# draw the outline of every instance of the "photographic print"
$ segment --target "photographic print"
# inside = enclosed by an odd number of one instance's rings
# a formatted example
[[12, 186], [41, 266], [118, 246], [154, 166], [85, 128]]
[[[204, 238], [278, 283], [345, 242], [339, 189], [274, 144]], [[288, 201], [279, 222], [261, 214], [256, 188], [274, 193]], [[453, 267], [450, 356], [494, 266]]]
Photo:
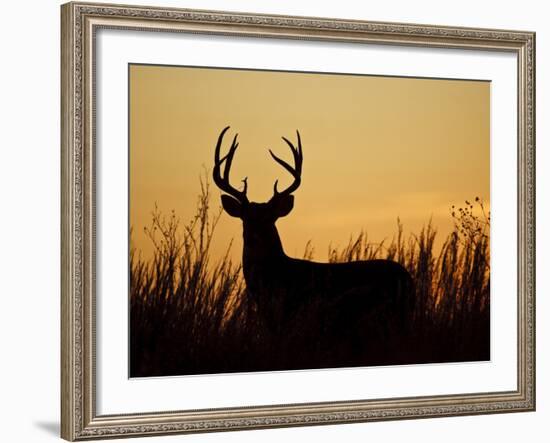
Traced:
[[337, 73], [297, 72], [133, 64], [129, 65], [129, 190], [130, 377], [138, 377], [479, 361], [490, 360], [490, 82], [471, 79], [414, 78]]
[[535, 411], [535, 36], [534, 32], [280, 15], [70, 2], [61, 7], [61, 437], [70, 440], [174, 434]]

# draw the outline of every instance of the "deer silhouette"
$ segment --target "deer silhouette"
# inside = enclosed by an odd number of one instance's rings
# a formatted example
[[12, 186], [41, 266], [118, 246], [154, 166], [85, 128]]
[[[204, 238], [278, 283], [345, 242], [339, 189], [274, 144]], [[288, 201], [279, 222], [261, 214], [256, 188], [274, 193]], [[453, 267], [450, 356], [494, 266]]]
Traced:
[[297, 147], [287, 138], [281, 137], [291, 150], [294, 163], [293, 167], [269, 150], [273, 159], [292, 175], [293, 183], [282, 191], [278, 191], [278, 181], [275, 181], [272, 198], [266, 203], [250, 202], [247, 196], [247, 178], [241, 191], [230, 185], [230, 170], [238, 145], [236, 133], [226, 156], [219, 157], [224, 135], [229, 130], [229, 126], [221, 131], [216, 146], [213, 173], [213, 181], [225, 194], [221, 195], [222, 206], [228, 215], [242, 219], [244, 240], [242, 262], [244, 276], [248, 292], [255, 301], [259, 315], [272, 333], [282, 335], [308, 306], [325, 306], [324, 313], [331, 312], [323, 318], [323, 322], [329, 325], [330, 333], [351, 328], [352, 333], [360, 337], [359, 330], [368, 331], [364, 316], [375, 311], [379, 322], [391, 323], [402, 331], [411, 323], [413, 308], [412, 280], [407, 270], [397, 262], [381, 259], [340, 263], [321, 263], [288, 257], [285, 253], [275, 224], [278, 218], [286, 216], [293, 210], [294, 200], [292, 193], [298, 189], [301, 183], [303, 156], [300, 134], [297, 130]]

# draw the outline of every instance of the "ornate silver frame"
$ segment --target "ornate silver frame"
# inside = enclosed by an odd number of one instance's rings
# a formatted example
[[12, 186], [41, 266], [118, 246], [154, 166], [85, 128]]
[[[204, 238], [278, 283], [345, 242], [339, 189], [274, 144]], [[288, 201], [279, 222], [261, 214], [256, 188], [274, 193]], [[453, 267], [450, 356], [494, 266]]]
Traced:
[[[535, 410], [535, 34], [530, 32], [387, 23], [175, 9], [82, 3], [62, 4], [61, 72], [62, 78], [62, 163], [61, 190], [62, 210], [61, 391], [61, 436], [70, 441], [102, 438], [342, 423], [524, 411]], [[471, 394], [284, 405], [99, 416], [95, 409], [94, 264], [94, 120], [94, 36], [97, 29], [106, 28], [182, 32], [295, 39], [303, 39], [451, 48], [467, 48], [516, 53], [518, 62], [518, 388], [514, 391]]]

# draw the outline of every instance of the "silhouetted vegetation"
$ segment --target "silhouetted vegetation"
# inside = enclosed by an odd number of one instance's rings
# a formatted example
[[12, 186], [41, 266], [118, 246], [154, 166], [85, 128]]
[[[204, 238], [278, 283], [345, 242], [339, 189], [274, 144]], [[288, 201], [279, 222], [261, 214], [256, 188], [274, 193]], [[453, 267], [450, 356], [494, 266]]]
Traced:
[[[149, 376], [299, 369], [392, 364], [489, 360], [489, 301], [490, 285], [489, 216], [478, 198], [460, 208], [450, 208], [455, 227], [438, 251], [434, 250], [436, 231], [430, 222], [416, 235], [404, 236], [403, 226], [398, 220], [396, 236], [389, 242], [371, 243], [364, 231], [351, 240], [345, 247], [329, 249], [329, 262], [341, 262], [385, 258], [399, 262], [411, 273], [415, 283], [416, 299], [412, 332], [400, 345], [398, 354], [387, 351], [393, 347], [376, 336], [358, 352], [352, 337], [338, 337], [339, 342], [329, 341], [319, 333], [319, 307], [312, 304], [283, 336], [275, 340], [265, 329], [257, 314], [255, 304], [247, 295], [240, 264], [230, 261], [230, 243], [224, 259], [212, 264], [210, 252], [211, 244], [221, 212], [210, 210], [210, 191], [208, 183], [204, 180], [195, 218], [183, 225], [173, 212], [164, 216], [157, 208], [153, 211], [151, 225], [144, 230], [155, 248], [152, 258], [144, 261], [139, 252], [132, 248], [130, 259], [130, 376]], [[314, 249], [308, 243], [303, 258], [314, 259]], [[480, 210], [482, 216], [477, 216], [474, 206]]]

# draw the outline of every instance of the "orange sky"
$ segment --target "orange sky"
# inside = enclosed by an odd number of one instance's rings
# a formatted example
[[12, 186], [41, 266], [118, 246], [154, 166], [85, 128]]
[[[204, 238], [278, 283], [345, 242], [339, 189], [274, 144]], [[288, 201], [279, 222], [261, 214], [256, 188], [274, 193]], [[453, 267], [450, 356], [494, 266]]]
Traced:
[[[303, 73], [131, 65], [130, 70], [130, 223], [133, 228], [133, 244], [147, 256], [151, 251], [151, 244], [143, 233], [143, 226], [149, 225], [155, 202], [164, 213], [173, 209], [183, 222], [194, 215], [199, 188], [199, 177], [204, 168], [212, 169], [215, 143], [222, 128], [230, 124], [232, 133], [238, 132], [240, 142], [231, 172], [232, 184], [237, 187], [243, 177], [248, 176], [248, 193], [250, 201], [266, 201], [271, 197], [274, 181], [279, 178], [280, 190], [291, 181], [290, 175], [270, 158], [268, 148], [287, 160], [291, 158], [289, 150], [280, 137], [284, 135], [294, 141], [296, 128], [302, 135], [304, 161], [301, 187], [295, 192], [294, 210], [277, 224], [287, 254], [302, 257], [306, 242], [312, 240], [318, 260], [326, 259], [328, 245], [345, 245], [351, 235], [366, 229], [372, 241], [390, 240], [396, 231], [396, 220], [399, 215], [407, 233], [416, 232], [431, 218], [442, 238], [453, 227], [448, 208], [479, 195], [489, 208], [490, 168], [490, 82]], [[240, 220], [222, 214], [213, 248], [214, 258], [219, 258], [230, 240], [234, 238], [233, 257], [239, 262], [242, 249]], [[220, 192], [213, 185], [214, 205], [218, 208]], [[223, 152], [229, 148], [231, 137], [227, 137]]]

